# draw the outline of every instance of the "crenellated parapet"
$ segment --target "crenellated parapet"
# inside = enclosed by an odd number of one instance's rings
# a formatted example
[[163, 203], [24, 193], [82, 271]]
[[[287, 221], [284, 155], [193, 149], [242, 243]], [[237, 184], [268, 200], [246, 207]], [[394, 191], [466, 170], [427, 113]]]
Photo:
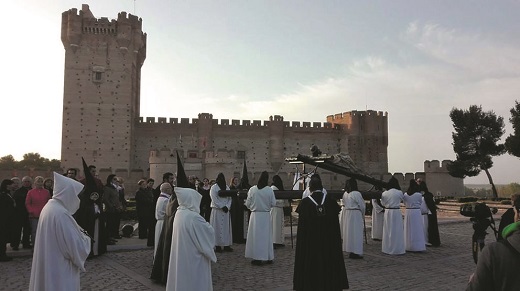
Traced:
[[143, 64], [146, 57], [146, 33], [142, 33], [142, 19], [134, 15], [123, 12], [119, 12], [117, 20], [110, 20], [106, 17], [96, 18], [90, 10], [88, 4], [83, 4], [80, 12], [75, 8], [69, 10], [62, 13], [62, 26], [61, 39], [66, 50], [71, 49], [74, 53], [80, 45], [84, 37], [89, 36], [99, 36], [104, 35], [114, 37], [120, 51], [124, 53], [131, 52], [137, 54], [137, 60], [139, 65]]
[[197, 125], [203, 120], [210, 120], [213, 125], [234, 127], [238, 128], [249, 127], [268, 127], [274, 124], [278, 123], [287, 129], [293, 128], [298, 129], [313, 129], [311, 128], [320, 129], [332, 129], [336, 130], [341, 129], [339, 125], [328, 122], [311, 122], [289, 121], [284, 121], [282, 116], [281, 118], [276, 120], [271, 120], [272, 116], [269, 121], [265, 120], [264, 121], [258, 120], [246, 120], [212, 119], [212, 114], [205, 114], [201, 113], [198, 118], [181, 118], [179, 121], [179, 118], [155, 117], [140, 117], [135, 121], [140, 124], [172, 124]]
[[441, 172], [447, 173], [449, 172], [447, 167], [452, 162], [449, 160], [442, 160], [444, 161], [440, 162], [437, 160], [426, 160], [424, 163], [424, 170], [426, 173], [430, 173]]

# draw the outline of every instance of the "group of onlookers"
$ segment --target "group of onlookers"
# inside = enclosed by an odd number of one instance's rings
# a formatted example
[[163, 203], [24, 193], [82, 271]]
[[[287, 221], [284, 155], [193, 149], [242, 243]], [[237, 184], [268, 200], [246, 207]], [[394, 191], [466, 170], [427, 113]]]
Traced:
[[8, 261], [13, 258], [6, 256], [6, 244], [9, 243], [12, 250], [18, 251], [21, 243], [23, 248], [30, 249], [34, 246], [40, 213], [45, 205], [52, 197], [53, 185], [52, 179], [45, 179], [39, 175], [33, 179], [29, 176], [25, 176], [20, 180], [17, 176], [10, 179], [4, 179], [1, 184], [0, 193], [0, 209], [0, 235], [1, 239], [0, 244], [0, 261]]

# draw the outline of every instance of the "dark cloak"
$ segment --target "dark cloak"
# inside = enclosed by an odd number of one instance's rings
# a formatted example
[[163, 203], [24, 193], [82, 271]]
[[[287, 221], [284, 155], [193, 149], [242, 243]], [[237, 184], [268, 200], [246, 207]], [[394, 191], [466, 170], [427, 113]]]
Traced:
[[173, 229], [173, 225], [175, 214], [179, 205], [174, 193], [171, 197], [166, 209], [166, 212], [162, 230], [159, 240], [157, 249], [150, 278], [156, 282], [166, 285], [168, 274], [169, 263], [171, 250], [172, 233]]
[[[74, 216], [79, 226], [86, 230], [91, 237], [94, 238], [95, 224], [97, 218], [98, 220], [98, 247], [98, 256], [107, 252], [108, 231], [105, 226], [106, 222], [105, 213], [104, 215], [102, 200], [102, 191], [99, 190], [95, 179], [91, 174], [84, 160], [82, 159], [85, 175], [85, 179], [81, 181], [85, 186], [84, 190], [79, 194], [80, 206]], [[95, 213], [95, 205], [98, 206], [100, 213]], [[95, 191], [97, 195], [92, 195]], [[92, 199], [97, 197], [97, 200]]]
[[432, 192], [425, 192], [423, 197], [427, 206], [431, 213], [432, 214], [428, 214], [428, 242], [434, 246], [440, 246], [441, 242], [440, 243], [440, 238], [438, 226], [437, 213], [437, 206], [435, 203]]
[[[340, 229], [338, 216], [341, 209], [337, 202], [332, 199], [327, 195], [323, 204], [325, 211], [325, 216], [317, 216], [316, 206], [308, 197], [302, 200], [298, 206], [296, 211], [299, 215], [297, 233], [297, 242], [296, 246], [294, 270], [293, 285], [293, 290], [337, 290], [348, 289], [349, 287], [342, 249]], [[316, 202], [320, 205], [323, 195], [321, 192], [314, 192], [311, 195]]]
[[206, 221], [209, 222], [211, 213], [211, 202], [210, 189], [204, 189], [203, 187], [199, 187], [198, 193], [199, 192], [202, 196], [202, 198], [200, 204], [200, 215], [205, 218]]
[[[231, 196], [232, 200], [230, 212], [230, 216], [232, 225], [232, 237], [233, 243], [243, 244], [246, 241], [244, 237], [244, 212], [246, 209], [244, 205], [244, 199], [240, 198], [237, 191], [236, 195]], [[230, 186], [230, 190], [238, 190], [238, 187]]]

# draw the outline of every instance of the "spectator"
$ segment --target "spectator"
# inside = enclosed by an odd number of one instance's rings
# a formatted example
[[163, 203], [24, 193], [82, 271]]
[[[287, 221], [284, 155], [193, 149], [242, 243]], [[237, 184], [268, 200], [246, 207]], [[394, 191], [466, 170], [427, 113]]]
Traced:
[[8, 179], [4, 179], [1, 183], [0, 188], [0, 262], [5, 262], [10, 261], [13, 259], [6, 255], [6, 244], [12, 237], [13, 232], [11, 227], [13, 218], [15, 213], [15, 202], [10, 193], [12, 189], [14, 182]]
[[25, 203], [28, 213], [31, 224], [31, 229], [32, 233], [31, 236], [32, 244], [34, 247], [36, 236], [37, 228], [40, 214], [43, 208], [48, 201], [52, 197], [48, 190], [44, 189], [44, 178], [38, 175], [34, 180], [34, 188], [30, 190], [27, 194]]
[[16, 203], [15, 212], [15, 217], [13, 221], [14, 229], [14, 235], [11, 244], [12, 250], [18, 250], [20, 242], [20, 238], [22, 238], [21, 241], [24, 248], [28, 249], [32, 248], [30, 243], [31, 227], [27, 210], [25, 203], [28, 191], [32, 189], [32, 178], [28, 176], [24, 176], [22, 179], [22, 185], [19, 189], [15, 191], [14, 198]]

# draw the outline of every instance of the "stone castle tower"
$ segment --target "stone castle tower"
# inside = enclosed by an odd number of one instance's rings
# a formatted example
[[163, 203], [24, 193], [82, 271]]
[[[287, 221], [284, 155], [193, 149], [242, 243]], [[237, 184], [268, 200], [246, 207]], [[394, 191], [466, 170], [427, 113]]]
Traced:
[[65, 49], [65, 66], [63, 110], [62, 149], [61, 159], [63, 167], [79, 167], [82, 156], [90, 164], [95, 164], [99, 168], [131, 169], [132, 165], [132, 153], [135, 145], [132, 139], [135, 130], [134, 121], [139, 118], [141, 69], [146, 56], [146, 35], [142, 31], [142, 20], [134, 15], [128, 15], [124, 12], [119, 13], [117, 20], [110, 21], [106, 18], [96, 19], [90, 10], [88, 5], [84, 4], [78, 14], [77, 8], [63, 12], [62, 19], [61, 39]]
[[[256, 120], [217, 120], [209, 113], [200, 113], [198, 118], [189, 118], [140, 117], [140, 84], [141, 68], [146, 56], [146, 34], [142, 32], [142, 19], [121, 11], [115, 21], [104, 17], [96, 19], [87, 5], [83, 5], [81, 11], [71, 9], [62, 13], [62, 40], [65, 50], [65, 68], [61, 167], [81, 168], [81, 157], [98, 167], [102, 179], [112, 172], [126, 179], [128, 192], [134, 190], [129, 187], [142, 177], [152, 177], [159, 183], [163, 172], [176, 170], [176, 152], [180, 154], [187, 174], [214, 179], [219, 172], [223, 172], [228, 180], [233, 176], [240, 176], [245, 160], [251, 184], [255, 184], [259, 174], [263, 171], [282, 176], [287, 189], [291, 185], [295, 166], [285, 162], [284, 158], [301, 154], [310, 154], [310, 145], [316, 145], [326, 154], [344, 152], [350, 154], [354, 161], [361, 169], [377, 178], [388, 173], [388, 128], [387, 113], [372, 110], [346, 112], [328, 116], [326, 122], [314, 122], [284, 121], [283, 116], [275, 115], [264, 121]], [[346, 178], [327, 171], [319, 172], [327, 188], [342, 189]]]

